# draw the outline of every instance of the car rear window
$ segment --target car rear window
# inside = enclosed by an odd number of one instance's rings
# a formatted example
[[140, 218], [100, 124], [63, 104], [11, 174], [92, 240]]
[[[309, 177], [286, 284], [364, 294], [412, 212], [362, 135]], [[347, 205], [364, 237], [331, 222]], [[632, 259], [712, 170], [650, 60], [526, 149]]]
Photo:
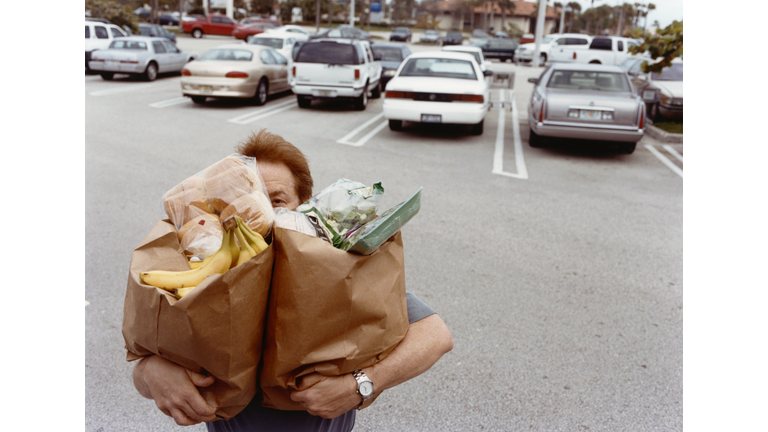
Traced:
[[652, 73], [652, 80], [669, 81], [683, 81], [683, 63], [675, 63], [670, 66], [665, 68], [659, 73]]
[[471, 62], [462, 60], [434, 58], [417, 58], [408, 61], [401, 71], [400, 76], [415, 76], [434, 77], [455, 78], [462, 79], [477, 80], [477, 76]]
[[283, 39], [278, 38], [256, 37], [251, 39], [250, 44], [266, 46], [277, 49], [281, 49], [283, 46]]
[[612, 41], [611, 39], [601, 38], [597, 38], [592, 41], [590, 45], [590, 49], [608, 50], [608, 51], [612, 50]]
[[340, 64], [362, 64], [361, 60], [357, 54], [353, 45], [347, 44], [341, 44], [333, 42], [314, 43], [304, 44], [301, 48], [296, 57], [296, 62], [309, 63]]
[[613, 92], [630, 92], [630, 86], [626, 74], [622, 73], [608, 72], [565, 71], [559, 71], [555, 70], [546, 86], [549, 88], [575, 90], [595, 90]]
[[204, 53], [200, 58], [200, 60], [227, 61], [251, 61], [254, 53], [248, 50], [228, 49], [213, 49]]
[[147, 46], [145, 42], [141, 41], [116, 40], [115, 40], [110, 44], [109, 48], [112, 49], [137, 50], [147, 50]]
[[402, 52], [399, 48], [389, 47], [383, 47], [372, 45], [373, 52], [377, 55], [381, 55], [381, 61], [394, 61], [398, 62], [402, 61]]

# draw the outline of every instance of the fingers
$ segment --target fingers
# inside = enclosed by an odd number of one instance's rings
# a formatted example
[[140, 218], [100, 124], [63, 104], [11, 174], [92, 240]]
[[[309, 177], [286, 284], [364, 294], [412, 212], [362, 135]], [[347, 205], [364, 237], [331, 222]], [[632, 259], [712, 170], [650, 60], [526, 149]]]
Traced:
[[191, 381], [198, 387], [206, 387], [212, 384], [216, 380], [212, 376], [208, 376], [201, 374], [188, 370], [186, 370]]
[[324, 380], [327, 378], [318, 373], [311, 373], [311, 374], [301, 377], [301, 380], [297, 388], [300, 392], [307, 389]]

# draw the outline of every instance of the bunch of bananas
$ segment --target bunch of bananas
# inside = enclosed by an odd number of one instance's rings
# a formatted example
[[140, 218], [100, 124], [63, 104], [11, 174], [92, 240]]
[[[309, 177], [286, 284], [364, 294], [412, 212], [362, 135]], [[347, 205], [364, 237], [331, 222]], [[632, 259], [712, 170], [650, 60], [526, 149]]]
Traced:
[[167, 290], [173, 293], [176, 297], [181, 298], [211, 275], [224, 273], [228, 270], [247, 261], [268, 247], [263, 237], [249, 228], [237, 214], [233, 219], [227, 220], [224, 224], [225, 231], [220, 248], [215, 254], [198, 263], [190, 263], [191, 269], [184, 271], [165, 271], [159, 270], [139, 273], [141, 280], [146, 284]]

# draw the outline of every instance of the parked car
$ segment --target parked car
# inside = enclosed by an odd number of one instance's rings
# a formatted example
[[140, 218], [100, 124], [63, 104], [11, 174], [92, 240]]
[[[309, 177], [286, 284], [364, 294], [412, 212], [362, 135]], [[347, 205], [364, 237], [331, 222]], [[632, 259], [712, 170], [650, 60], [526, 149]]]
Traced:
[[475, 135], [483, 134], [484, 119], [490, 107], [490, 92], [486, 77], [493, 74], [489, 71], [483, 73], [471, 54], [441, 51], [425, 51], [411, 54], [403, 63], [392, 80], [388, 82], [383, 108], [384, 116], [389, 122], [390, 129], [394, 131], [401, 130], [404, 122], [451, 124], [470, 124], [470, 132]]
[[94, 17], [85, 17], [86, 22], [87, 21], [98, 22], [106, 24], [112, 24], [110, 21], [104, 18]]
[[127, 37], [128, 35], [124, 30], [113, 24], [96, 21], [91, 21], [87, 19], [85, 21], [85, 68], [88, 73], [90, 69], [89, 63], [93, 52], [97, 50], [108, 48], [115, 38]]
[[195, 20], [183, 20], [181, 24], [183, 32], [191, 34], [195, 38], [202, 38], [204, 34], [231, 36], [233, 32], [237, 27], [237, 23], [224, 14], [210, 14], [206, 17], [195, 17]]
[[162, 25], [178, 26], [180, 21], [178, 17], [178, 16], [172, 14], [164, 13], [159, 16], [159, 24]]
[[683, 117], [683, 61], [679, 58], [673, 59], [671, 66], [666, 67], [659, 73], [646, 73], [642, 71], [641, 66], [643, 62], [654, 63], [651, 57], [633, 56], [626, 59], [620, 67], [626, 71], [635, 88], [646, 104], [648, 118], [654, 121], [658, 121], [663, 117], [675, 119]]
[[476, 46], [468, 45], [460, 45], [456, 46], [444, 46], [441, 51], [456, 52], [463, 52], [469, 54], [473, 56], [483, 72], [486, 72], [488, 64], [484, 57], [482, 49]]
[[395, 74], [403, 60], [411, 54], [411, 52], [407, 45], [392, 43], [376, 43], [371, 46], [375, 57], [380, 57], [380, 61], [382, 66], [381, 83], [381, 90], [384, 91], [388, 82]]
[[288, 34], [294, 37], [297, 41], [302, 42], [306, 42], [310, 37], [313, 33], [310, 32], [302, 27], [295, 25], [284, 25], [267, 30], [267, 32], [283, 33]]
[[535, 42], [535, 37], [532, 33], [529, 33], [521, 35], [520, 40], [520, 44], [524, 44], [531, 43]]
[[246, 42], [250, 41], [252, 37], [256, 35], [261, 34], [270, 29], [274, 28], [274, 24], [265, 22], [260, 23], [256, 23], [248, 25], [239, 26], [233, 31], [232, 36], [236, 38], [236, 39], [245, 40]]
[[[538, 65], [543, 67], [550, 58], [550, 52], [554, 44], [561, 41], [567, 45], [575, 45], [588, 47], [592, 39], [591, 36], [579, 34], [554, 34], [543, 37], [540, 46], [540, 51]], [[527, 63], [531, 63], [535, 48], [535, 43], [524, 43], [518, 46], [515, 53], [515, 62], [518, 63], [522, 62]]]
[[471, 33], [469, 43], [471, 44], [483, 39], [491, 38], [492, 37], [489, 33], [484, 30], [480, 29], [474, 29]]
[[172, 41], [175, 45], [176, 41], [176, 35], [170, 32], [161, 26], [162, 25], [141, 23], [140, 22], [139, 27], [140, 34], [144, 36], [157, 37], [162, 37]]
[[496, 38], [508, 38], [510, 37], [508, 33], [502, 31], [498, 31], [493, 34], [493, 36]]
[[530, 128], [529, 143], [531, 147], [543, 147], [545, 137], [620, 142], [622, 152], [629, 154], [635, 150], [636, 144], [643, 136], [646, 116], [643, 100], [637, 95], [626, 73], [619, 66], [564, 63], [553, 63], [544, 70], [539, 78], [528, 78], [535, 85], [528, 108], [528, 117]]
[[90, 69], [100, 73], [103, 79], [111, 80], [115, 74], [141, 75], [147, 81], [154, 81], [160, 73], [179, 73], [187, 63], [193, 60], [198, 56], [194, 53], [181, 51], [167, 39], [158, 37], [133, 36], [124, 38], [116, 38], [106, 50], [100, 50], [93, 52], [89, 63]]
[[246, 26], [248, 25], [265, 22], [269, 23], [274, 24], [274, 27], [279, 27], [283, 25], [281, 19], [276, 19], [257, 17], [248, 17], [241, 19], [238, 23], [238, 25]]
[[442, 41], [442, 45], [462, 45], [464, 37], [461, 32], [457, 31], [448, 31]]
[[441, 41], [441, 36], [438, 30], [426, 30], [420, 38], [418, 42], [427, 43], [432, 43], [439, 44]]
[[519, 45], [518, 42], [512, 39], [495, 39], [483, 39], [475, 43], [474, 46], [478, 47], [482, 52], [485, 58], [489, 59], [494, 58], [498, 59], [502, 62], [509, 60], [514, 63], [515, 59], [515, 51]]
[[567, 38], [554, 41], [551, 50], [551, 61], [598, 64], [619, 65], [628, 57], [632, 55], [629, 51], [630, 47], [640, 45], [637, 41], [627, 38], [615, 36], [608, 37], [594, 37], [586, 47], [580, 39], [577, 44], [570, 43], [572, 38]]
[[412, 34], [410, 29], [406, 27], [395, 27], [390, 34], [389, 41], [397, 41], [410, 42], [412, 38]]
[[310, 39], [335, 38], [355, 39], [360, 40], [371, 41], [371, 37], [368, 33], [357, 28], [346, 25], [342, 25], [338, 27], [325, 29], [315, 34], [310, 36]]
[[260, 45], [269, 47], [281, 54], [284, 58], [288, 59], [290, 64], [293, 57], [294, 46], [296, 45], [297, 41], [292, 33], [278, 33], [266, 32], [254, 36], [249, 40], [248, 44]]
[[271, 48], [261, 45], [240, 43], [222, 45], [207, 51], [201, 55], [199, 59], [189, 63], [182, 71], [181, 90], [183, 95], [191, 98], [194, 103], [201, 104], [206, 102], [207, 97], [252, 99], [256, 105], [264, 105], [269, 95], [286, 91], [290, 89], [288, 81], [288, 60]]
[[382, 68], [380, 58], [372, 52], [370, 43], [361, 40], [338, 38], [311, 40], [303, 44], [296, 55], [292, 68], [291, 79], [291, 88], [301, 108], [310, 108], [313, 99], [344, 99], [353, 101], [356, 110], [364, 110], [368, 103], [368, 92], [374, 98], [379, 98], [381, 93], [380, 83]]

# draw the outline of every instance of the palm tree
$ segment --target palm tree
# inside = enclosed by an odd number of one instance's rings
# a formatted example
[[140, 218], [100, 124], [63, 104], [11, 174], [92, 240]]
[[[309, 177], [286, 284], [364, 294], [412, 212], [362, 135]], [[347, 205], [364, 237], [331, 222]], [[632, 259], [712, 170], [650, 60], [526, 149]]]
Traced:
[[498, 0], [499, 6], [501, 7], [502, 13], [501, 30], [504, 31], [505, 25], [506, 13], [508, 9], [513, 13], [514, 13], [515, 9], [515, 3], [510, 0]]
[[570, 12], [570, 16], [569, 23], [567, 28], [569, 33], [570, 31], [571, 33], [572, 22], [573, 24], [574, 15], [578, 15], [581, 11], [581, 7], [580, 3], [574, 1], [567, 3], [566, 7]]
[[647, 9], [644, 16], [645, 16], [643, 29], [643, 33], [645, 33], [647, 20], [647, 16], [649, 12], [656, 9], [655, 5], [653, 3], [649, 3], [647, 7]]

